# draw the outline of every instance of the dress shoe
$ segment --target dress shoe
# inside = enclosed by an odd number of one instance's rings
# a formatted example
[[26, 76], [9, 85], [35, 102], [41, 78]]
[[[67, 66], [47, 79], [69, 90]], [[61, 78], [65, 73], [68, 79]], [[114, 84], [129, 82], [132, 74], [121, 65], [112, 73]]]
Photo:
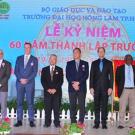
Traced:
[[108, 128], [105, 124], [104, 126], [103, 124], [102, 129], [107, 129]]
[[120, 126], [119, 124], [118, 129], [123, 129], [125, 127], [121, 125]]
[[98, 129], [99, 127], [99, 125], [94, 125], [93, 127], [94, 129]]
[[30, 127], [35, 127], [36, 126], [33, 121], [30, 121]]
[[58, 125], [55, 125], [56, 128], [60, 128], [61, 127], [59, 123]]
[[47, 128], [51, 126], [51, 124], [44, 124], [43, 127]]
[[45, 129], [46, 128], [50, 127], [50, 125], [44, 125]]
[[14, 126], [15, 127], [23, 126], [22, 125], [22, 121], [17, 121], [16, 125], [15, 123]]

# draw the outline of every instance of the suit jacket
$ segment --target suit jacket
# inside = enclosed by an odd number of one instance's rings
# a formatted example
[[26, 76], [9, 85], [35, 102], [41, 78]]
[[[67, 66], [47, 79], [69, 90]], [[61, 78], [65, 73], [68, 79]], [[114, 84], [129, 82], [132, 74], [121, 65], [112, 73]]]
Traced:
[[73, 92], [75, 91], [72, 85], [73, 80], [74, 81], [78, 81], [80, 84], [80, 91], [84, 91], [86, 94], [87, 89], [86, 80], [88, 79], [89, 73], [89, 67], [88, 62], [81, 60], [80, 61], [78, 71], [76, 69], [76, 65], [75, 60], [73, 60], [68, 62], [67, 61], [66, 72], [66, 76], [68, 83], [68, 90], [69, 92]]
[[10, 77], [11, 73], [11, 63], [5, 60], [3, 60], [1, 65], [0, 72], [0, 81], [1, 87], [0, 88], [0, 92], [7, 92], [8, 90], [8, 81]]
[[57, 66], [55, 66], [53, 77], [53, 81], [51, 81], [50, 66], [46, 66], [48, 67], [44, 67], [42, 70], [41, 75], [41, 83], [44, 89], [44, 93], [46, 94], [50, 94], [46, 91], [49, 89], [56, 89], [56, 91], [55, 95], [58, 94], [60, 94], [62, 91], [63, 77], [63, 69]]
[[20, 83], [20, 80], [21, 78], [28, 79], [28, 83], [35, 83], [35, 78], [37, 74], [38, 68], [38, 62], [37, 58], [31, 55], [28, 62], [26, 66], [26, 68], [24, 68], [24, 55], [20, 56], [19, 56], [16, 61], [15, 70], [15, 74], [17, 79], [17, 83]]
[[93, 61], [91, 65], [90, 78], [90, 88], [94, 88], [95, 92], [101, 90], [101, 89], [105, 92], [107, 92], [108, 88], [112, 88], [113, 90], [113, 69], [112, 62], [104, 58], [103, 61], [103, 68], [102, 73], [99, 68], [100, 60], [100, 59]]
[[[123, 91], [125, 82], [125, 65], [121, 65], [123, 66], [118, 67], [116, 71], [116, 83], [118, 87], [118, 97], [120, 97]], [[134, 71], [133, 75], [134, 73], [134, 85], [135, 83], [135, 66], [132, 65], [133, 69], [133, 73]]]

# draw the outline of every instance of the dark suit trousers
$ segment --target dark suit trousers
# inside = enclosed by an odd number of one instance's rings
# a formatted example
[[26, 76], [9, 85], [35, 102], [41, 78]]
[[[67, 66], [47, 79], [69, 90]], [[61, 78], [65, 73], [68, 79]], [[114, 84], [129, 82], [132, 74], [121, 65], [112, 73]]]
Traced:
[[56, 94], [52, 95], [48, 93], [45, 93], [44, 97], [45, 105], [45, 125], [46, 125], [50, 126], [51, 124], [51, 119], [52, 109], [54, 112], [54, 123], [55, 125], [59, 125], [60, 123], [59, 118], [59, 114], [60, 106], [59, 108], [60, 100], [59, 94]]
[[59, 96], [59, 107], [61, 107], [62, 101], [62, 91], [60, 91]]
[[79, 111], [79, 122], [83, 122], [82, 123], [84, 122], [85, 112], [85, 101], [86, 93], [81, 91], [75, 92], [77, 91], [73, 92], [69, 92], [70, 107], [70, 113], [71, 123], [76, 123], [76, 119], [77, 109], [77, 103], [78, 101]]
[[97, 90], [96, 88], [94, 95], [94, 100], [95, 114], [95, 124], [98, 125], [100, 124], [100, 113], [101, 111], [101, 115], [102, 125], [106, 125], [106, 123], [108, 112], [107, 108], [108, 104], [108, 93], [100, 89], [101, 90]]

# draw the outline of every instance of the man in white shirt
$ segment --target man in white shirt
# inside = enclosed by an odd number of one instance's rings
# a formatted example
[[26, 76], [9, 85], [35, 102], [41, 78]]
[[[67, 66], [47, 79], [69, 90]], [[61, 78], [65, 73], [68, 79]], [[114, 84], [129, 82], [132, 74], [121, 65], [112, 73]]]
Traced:
[[130, 56], [129, 54], [125, 56], [125, 64], [117, 68], [116, 73], [116, 81], [118, 88], [118, 95], [120, 99], [119, 101], [120, 107], [120, 119], [118, 128], [121, 129], [122, 129], [126, 126], [124, 120], [127, 104], [129, 104], [130, 121], [129, 127], [132, 128], [134, 127], [135, 123], [135, 66], [133, 65], [132, 64], [133, 59], [131, 55]]

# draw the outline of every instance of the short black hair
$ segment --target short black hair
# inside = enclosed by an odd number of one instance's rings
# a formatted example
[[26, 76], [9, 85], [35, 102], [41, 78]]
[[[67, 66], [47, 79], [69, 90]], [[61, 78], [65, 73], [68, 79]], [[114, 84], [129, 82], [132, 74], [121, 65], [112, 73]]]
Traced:
[[76, 47], [76, 48], [73, 49], [73, 54], [75, 50], [78, 50], [81, 54], [81, 49]]
[[97, 51], [98, 53], [100, 49], [103, 49], [105, 53], [105, 51], [106, 51], [104, 47], [99, 47]]
[[53, 56], [57, 58], [57, 55], [55, 54], [51, 54], [50, 57]]
[[29, 42], [25, 42], [24, 45], [28, 44], [30, 47], [31, 48], [32, 48], [32, 44]]
[[124, 59], [126, 62], [129, 56], [133, 62], [133, 58], [130, 54], [126, 54], [128, 55], [125, 55]]

